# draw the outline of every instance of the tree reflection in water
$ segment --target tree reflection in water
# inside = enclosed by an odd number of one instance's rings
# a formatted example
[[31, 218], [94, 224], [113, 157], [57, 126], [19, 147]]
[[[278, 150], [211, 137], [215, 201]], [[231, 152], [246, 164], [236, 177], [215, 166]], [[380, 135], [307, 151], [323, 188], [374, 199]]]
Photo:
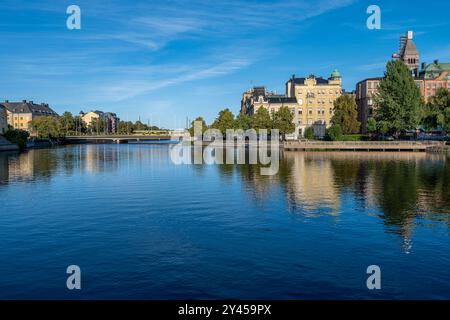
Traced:
[[[407, 243], [411, 237], [415, 221], [419, 216], [426, 216], [429, 221], [439, 221], [450, 225], [450, 159], [443, 155], [434, 155], [422, 153], [370, 153], [336, 152], [320, 153], [284, 152], [281, 157], [279, 171], [276, 176], [260, 176], [261, 165], [215, 165], [222, 183], [233, 183], [233, 177], [238, 177], [244, 192], [251, 195], [251, 199], [257, 203], [266, 203], [275, 192], [285, 196], [288, 212], [306, 217], [316, 217], [325, 215], [339, 217], [342, 213], [343, 197], [350, 194], [363, 213], [375, 211], [383, 221], [387, 231], [402, 235]], [[78, 172], [84, 172], [89, 174], [104, 173], [113, 173], [124, 166], [131, 170], [150, 168], [157, 170], [159, 166], [171, 166], [168, 150], [168, 146], [112, 145], [86, 145], [82, 146], [71, 146], [53, 149], [32, 150], [19, 154], [0, 154], [0, 185], [14, 182], [50, 179], [56, 173], [71, 175]], [[203, 179], [209, 172], [204, 171], [207, 165], [190, 165], [188, 170], [195, 170], [197, 179]]]

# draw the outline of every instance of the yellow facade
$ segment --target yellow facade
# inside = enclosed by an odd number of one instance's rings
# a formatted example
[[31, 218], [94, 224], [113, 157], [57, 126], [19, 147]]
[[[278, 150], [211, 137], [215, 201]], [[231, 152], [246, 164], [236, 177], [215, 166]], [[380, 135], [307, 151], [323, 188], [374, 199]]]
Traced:
[[298, 110], [295, 117], [296, 125], [299, 134], [304, 133], [305, 129], [314, 125], [322, 125], [329, 128], [334, 112], [334, 101], [342, 95], [342, 81], [339, 75], [335, 74], [336, 75], [326, 80], [322, 78], [317, 78], [313, 76], [306, 78], [299, 79], [294, 77], [287, 82], [287, 96], [291, 97], [296, 96], [298, 106]]
[[7, 111], [7, 123], [15, 129], [27, 130], [28, 132], [30, 129], [29, 122], [33, 120], [33, 115], [30, 113], [13, 113], [9, 111]]
[[10, 102], [7, 100], [1, 105], [5, 107], [7, 114], [7, 122], [12, 128], [22, 130], [31, 131], [30, 122], [35, 119], [39, 117], [47, 116], [58, 117], [58, 114], [49, 107], [48, 104], [36, 104], [32, 101], [28, 101], [24, 100], [21, 102]]
[[100, 118], [100, 115], [97, 113], [92, 111], [87, 113], [82, 116], [82, 119], [88, 126], [92, 124], [92, 121]]

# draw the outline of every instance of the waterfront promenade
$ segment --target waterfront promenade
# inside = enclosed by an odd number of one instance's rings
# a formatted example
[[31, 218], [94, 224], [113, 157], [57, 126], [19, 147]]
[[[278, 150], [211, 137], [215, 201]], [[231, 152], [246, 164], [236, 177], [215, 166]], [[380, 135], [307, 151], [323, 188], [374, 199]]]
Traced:
[[356, 141], [358, 142], [348, 141], [345, 142], [341, 141], [336, 142], [314, 141], [289, 141], [284, 144], [284, 149], [287, 151], [313, 151], [315, 150], [324, 151], [328, 150], [333, 151], [417, 151], [421, 152], [430, 151], [436, 152], [440, 149], [443, 153], [446, 149], [445, 142], [419, 141], [385, 141], [381, 142], [373, 141]]

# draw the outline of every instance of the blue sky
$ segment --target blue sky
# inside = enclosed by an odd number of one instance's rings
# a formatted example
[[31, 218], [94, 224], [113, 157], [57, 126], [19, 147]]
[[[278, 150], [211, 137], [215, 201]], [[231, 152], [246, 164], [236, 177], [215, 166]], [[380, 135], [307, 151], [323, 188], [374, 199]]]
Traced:
[[[386, 61], [398, 48], [398, 38], [408, 30], [415, 30], [415, 40], [424, 60], [431, 62], [435, 59], [450, 62], [450, 2], [446, 0], [434, 1], [294, 0], [275, 1], [213, 0], [168, 1], [82, 0], [61, 1], [57, 0], [1, 0], [0, 8], [0, 101], [24, 99], [48, 103], [58, 112], [98, 109], [115, 112], [124, 120], [140, 120], [168, 128], [183, 128], [187, 120], [202, 114], [210, 123], [221, 109], [228, 107], [236, 114], [239, 110], [242, 92], [254, 85], [263, 85], [280, 93], [284, 91], [284, 84], [293, 73], [299, 76], [314, 75], [328, 77], [335, 67], [342, 73], [345, 90], [352, 90], [360, 79], [382, 75]], [[373, 3], [379, 5], [382, 11], [382, 30], [370, 30], [366, 28], [366, 8]], [[82, 29], [69, 31], [66, 27], [66, 8], [72, 4], [80, 5]]]

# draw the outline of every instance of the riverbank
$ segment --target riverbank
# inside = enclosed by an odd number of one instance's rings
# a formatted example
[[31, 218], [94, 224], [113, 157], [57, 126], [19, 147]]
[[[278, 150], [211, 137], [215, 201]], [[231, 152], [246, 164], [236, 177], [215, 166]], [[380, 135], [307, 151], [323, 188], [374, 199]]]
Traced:
[[284, 149], [287, 151], [371, 151], [394, 152], [414, 151], [415, 152], [445, 152], [449, 149], [444, 142], [418, 141], [385, 141], [381, 142], [373, 141], [341, 141], [335, 142], [313, 141], [290, 141], [284, 143]]
[[17, 145], [10, 142], [5, 138], [2, 136], [0, 136], [0, 152], [5, 151], [18, 151], [19, 149], [19, 147]]

